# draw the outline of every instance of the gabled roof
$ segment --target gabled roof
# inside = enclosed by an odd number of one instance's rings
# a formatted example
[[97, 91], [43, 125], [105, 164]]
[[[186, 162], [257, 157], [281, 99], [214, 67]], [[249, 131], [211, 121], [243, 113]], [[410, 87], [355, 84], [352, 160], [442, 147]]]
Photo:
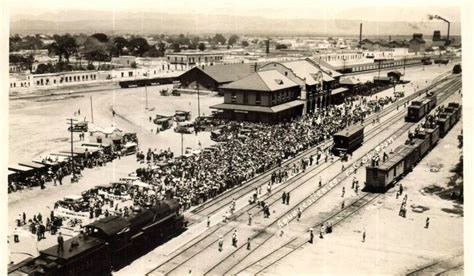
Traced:
[[253, 73], [242, 78], [238, 80], [222, 86], [223, 89], [236, 89], [243, 90], [266, 91], [274, 91], [288, 88], [293, 87], [299, 85], [294, 82], [276, 70], [271, 70], [267, 71], [261, 71]]
[[303, 79], [305, 79], [306, 84], [309, 85], [314, 85], [319, 83], [315, 80], [315, 75], [321, 72], [322, 72], [322, 70], [313, 64], [305, 60], [297, 60], [295, 61], [283, 62], [282, 64], [289, 68], [290, 69], [299, 77]]
[[221, 64], [209, 66], [203, 67], [205, 68], [195, 67], [202, 71], [217, 82], [220, 83], [225, 83], [234, 81], [239, 79], [254, 72], [255, 70], [255, 63], [239, 63], [235, 64]]
[[421, 38], [417, 37], [413, 38], [408, 42], [410, 43], [415, 42], [419, 43], [423, 43], [424, 45], [425, 41], [425, 40]]

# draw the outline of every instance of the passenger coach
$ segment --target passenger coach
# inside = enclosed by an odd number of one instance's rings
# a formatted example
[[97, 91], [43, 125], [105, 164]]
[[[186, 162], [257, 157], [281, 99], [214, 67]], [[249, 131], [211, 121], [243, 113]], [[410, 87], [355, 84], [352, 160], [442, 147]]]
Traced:
[[348, 153], [350, 154], [362, 145], [364, 138], [364, 127], [359, 125], [353, 125], [333, 135], [334, 144], [332, 148], [332, 152], [337, 156], [344, 155], [342, 154]]

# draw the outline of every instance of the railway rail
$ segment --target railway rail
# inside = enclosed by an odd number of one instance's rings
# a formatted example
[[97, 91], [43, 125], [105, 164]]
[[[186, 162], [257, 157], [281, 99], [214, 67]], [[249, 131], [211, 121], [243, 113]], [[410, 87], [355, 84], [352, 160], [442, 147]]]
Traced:
[[[215, 225], [211, 231], [203, 235], [196, 237], [194, 241], [167, 260], [146, 274], [149, 275], [155, 272], [162, 271], [166, 274], [172, 273], [206, 249], [215, 244], [216, 240], [214, 234], [225, 236], [232, 232], [241, 223], [237, 223], [234, 221], [252, 209], [256, 208], [255, 205], [250, 205], [236, 215], [230, 223], [222, 225], [222, 223]], [[280, 189], [287, 188], [291, 185], [296, 184], [296, 186], [291, 188], [292, 190], [296, 189], [313, 178], [311, 176], [299, 183], [297, 181], [314, 172], [317, 168], [321, 168], [322, 164], [297, 176], [284, 185], [281, 185]], [[253, 240], [258, 236], [263, 237], [263, 241], [268, 240], [272, 235], [268, 236], [267, 232], [264, 230], [253, 236]], [[274, 198], [271, 205], [280, 200], [280, 197], [276, 191], [266, 199]], [[293, 208], [281, 216], [265, 227], [266, 228], [276, 224], [281, 218], [285, 216], [294, 209]], [[453, 83], [450, 82], [441, 88], [442, 89], [452, 88]], [[413, 124], [407, 124], [403, 130], [400, 129], [396, 132], [405, 131]], [[335, 187], [337, 184], [319, 196], [319, 199]], [[393, 119], [390, 119], [380, 124], [389, 125]], [[209, 271], [210, 272], [218, 267], [225, 259], [224, 259]], [[374, 128], [370, 132], [370, 134], [381, 129], [379, 128]], [[391, 118], [403, 116], [403, 112]], [[326, 185], [317, 190], [326, 189]], [[306, 199], [306, 197], [296, 205], [298, 205]], [[235, 252], [239, 251], [243, 246], [235, 250]], [[252, 215], [255, 215], [261, 211], [257, 211]], [[368, 139], [373, 139], [377, 134]], [[334, 164], [329, 164], [326, 168]], [[345, 179], [347, 176], [341, 176]], [[197, 246], [200, 244], [204, 246]], [[342, 178], [338, 183], [343, 180]]]
[[[279, 169], [279, 167], [275, 167], [259, 175], [236, 188], [228, 191], [222, 194], [217, 198], [204, 203], [194, 209], [189, 213], [196, 216], [204, 217], [215, 214], [221, 207], [229, 205], [233, 198], [239, 198], [243, 195], [247, 194], [257, 187], [261, 185], [261, 182], [268, 181], [272, 173]], [[432, 84], [425, 88], [404, 98], [400, 99], [381, 111], [373, 114], [366, 118], [364, 123], [364, 127], [370, 125], [370, 121], [377, 117], [377, 116], [382, 117], [396, 109], [397, 105], [401, 105], [412, 100], [417, 97], [441, 84], [446, 81], [449, 81], [449, 74], [444, 76], [444, 74], [437, 77], [437, 79]], [[300, 153], [294, 158], [286, 160], [282, 163], [282, 167], [296, 163], [316, 153], [318, 147], [323, 148], [328, 147], [331, 141], [325, 141], [320, 144]]]
[[[254, 275], [261, 273], [272, 265], [280, 261], [284, 258], [297, 250], [307, 243], [307, 240], [302, 241], [301, 237], [296, 237], [285, 243], [276, 249], [252, 262], [240, 270], [232, 272], [233, 269], [239, 265], [253, 252], [267, 242], [272, 237], [267, 237], [264, 241], [260, 243], [250, 252], [243, 253], [246, 254], [240, 258], [227, 258], [217, 264], [207, 271], [206, 274], [223, 275], [231, 274], [234, 275], [244, 272]], [[313, 225], [312, 227], [316, 227], [328, 221], [332, 221], [333, 228], [335, 226], [361, 209], [380, 196], [380, 194], [363, 193], [363, 196], [353, 202], [345, 208], [339, 211], [337, 211], [329, 217]], [[439, 103], [446, 101], [450, 94], [450, 93], [445, 94]], [[224, 261], [231, 262], [237, 259], [238, 261], [226, 266]], [[413, 123], [407, 123], [404, 128], [404, 132], [409, 129], [405, 127], [413, 124]], [[226, 269], [217, 270], [219, 266], [223, 267]], [[232, 255], [235, 257], [235, 253]]]

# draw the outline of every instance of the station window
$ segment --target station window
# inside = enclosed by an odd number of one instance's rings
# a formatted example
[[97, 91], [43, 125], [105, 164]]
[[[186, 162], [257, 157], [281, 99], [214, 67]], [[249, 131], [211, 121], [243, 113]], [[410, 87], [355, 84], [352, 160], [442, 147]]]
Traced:
[[256, 105], [260, 105], [261, 103], [261, 95], [262, 94], [258, 93], [256, 95]]
[[233, 91], [231, 93], [231, 101], [232, 103], [236, 103], [237, 99], [236, 93], [237, 92]]
[[248, 94], [245, 92], [244, 91], [243, 98], [243, 102], [244, 104], [248, 104]]

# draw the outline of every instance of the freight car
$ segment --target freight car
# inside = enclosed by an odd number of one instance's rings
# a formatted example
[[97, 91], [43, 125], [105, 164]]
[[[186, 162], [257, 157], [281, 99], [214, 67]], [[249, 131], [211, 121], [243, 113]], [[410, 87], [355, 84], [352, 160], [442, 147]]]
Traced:
[[[399, 179], [404, 175], [410, 172], [413, 168], [438, 142], [440, 137], [444, 137], [447, 132], [452, 127], [451, 122], [451, 117], [455, 118], [454, 125], [458, 120], [455, 113], [446, 113], [442, 112], [438, 114], [438, 117], [431, 116], [427, 116], [425, 122], [421, 124], [421, 128], [417, 128], [414, 134], [410, 133], [409, 138], [405, 144], [397, 147], [389, 157], [380, 164], [373, 160], [371, 164], [366, 167], [366, 185], [365, 189], [369, 191], [379, 192], [383, 192], [390, 188]], [[455, 109], [457, 104], [453, 103], [450, 108]], [[462, 107], [458, 106], [459, 111]]]
[[8, 268], [8, 275], [66, 275], [70, 276], [89, 275], [111, 275], [112, 270], [117, 270], [173, 236], [180, 234], [185, 228], [184, 218], [180, 212], [180, 207], [178, 202], [172, 199], [163, 201], [156, 205], [148, 208], [135, 207], [132, 214], [128, 217], [114, 216], [106, 217], [84, 227], [85, 231], [77, 236], [65, 241], [63, 250], [59, 250], [57, 245], [41, 251], [39, 257], [31, 258]]
[[333, 135], [334, 144], [332, 148], [332, 152], [337, 156], [347, 153], [351, 153], [361, 146], [363, 142], [364, 138], [364, 127], [359, 125], [353, 125]]
[[418, 122], [432, 110], [436, 107], [437, 103], [437, 99], [435, 95], [427, 94], [424, 98], [418, 101], [412, 101], [411, 105], [409, 106], [408, 107], [407, 116], [405, 117], [405, 121], [408, 122]]

